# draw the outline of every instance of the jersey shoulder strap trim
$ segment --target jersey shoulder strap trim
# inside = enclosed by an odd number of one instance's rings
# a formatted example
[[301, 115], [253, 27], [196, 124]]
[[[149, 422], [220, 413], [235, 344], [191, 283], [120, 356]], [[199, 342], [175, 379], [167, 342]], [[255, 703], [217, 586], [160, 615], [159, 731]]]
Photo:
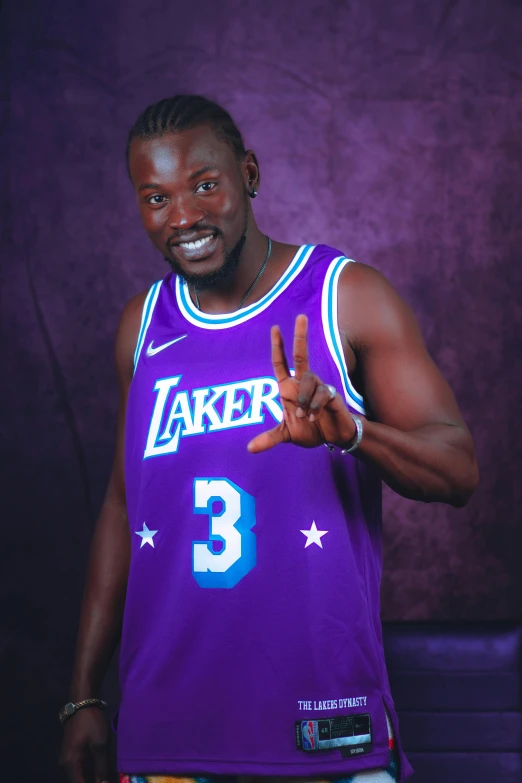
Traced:
[[139, 358], [146, 336], [147, 331], [151, 321], [153, 312], [158, 299], [160, 290], [163, 280], [163, 279], [154, 283], [151, 287], [148, 293], [143, 306], [140, 330], [138, 336], [134, 357], [134, 371], [135, 373]]
[[323, 285], [321, 303], [322, 321], [325, 338], [332, 357], [339, 372], [346, 400], [352, 408], [365, 415], [366, 411], [363, 397], [356, 391], [350, 380], [343, 350], [338, 324], [338, 283], [340, 275], [347, 264], [356, 262], [343, 256], [338, 256], [329, 264]]

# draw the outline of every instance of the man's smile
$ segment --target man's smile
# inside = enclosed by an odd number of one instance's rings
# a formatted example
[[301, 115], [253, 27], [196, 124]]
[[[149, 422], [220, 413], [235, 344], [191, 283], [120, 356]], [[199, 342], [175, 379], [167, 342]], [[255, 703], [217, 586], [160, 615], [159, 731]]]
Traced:
[[184, 260], [189, 262], [202, 260], [210, 256], [216, 249], [218, 244], [219, 236], [213, 233], [199, 238], [191, 238], [184, 241], [180, 241], [170, 246], [174, 255], [180, 257]]

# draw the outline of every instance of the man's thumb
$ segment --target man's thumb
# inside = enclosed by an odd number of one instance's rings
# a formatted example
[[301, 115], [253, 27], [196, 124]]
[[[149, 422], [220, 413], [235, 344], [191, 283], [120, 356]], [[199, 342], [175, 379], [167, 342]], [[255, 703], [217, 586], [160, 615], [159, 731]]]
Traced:
[[257, 453], [266, 451], [283, 442], [285, 442], [280, 429], [281, 428], [278, 427], [258, 435], [247, 444], [247, 448], [250, 453]]
[[95, 778], [98, 783], [110, 783], [111, 779], [109, 755], [108, 745], [100, 745], [92, 748], [92, 753]]

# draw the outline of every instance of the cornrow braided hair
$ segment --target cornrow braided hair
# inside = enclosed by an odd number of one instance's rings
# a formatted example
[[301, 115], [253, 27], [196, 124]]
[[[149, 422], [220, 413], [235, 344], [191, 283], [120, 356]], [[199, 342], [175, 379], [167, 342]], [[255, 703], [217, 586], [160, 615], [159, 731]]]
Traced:
[[180, 132], [204, 124], [210, 125], [216, 132], [218, 137], [229, 143], [239, 160], [245, 153], [245, 149], [242, 135], [228, 112], [216, 103], [200, 95], [189, 95], [181, 94], [160, 101], [146, 108], [140, 115], [129, 132], [126, 149], [127, 169], [129, 165], [129, 152], [131, 143], [134, 138], [157, 138], [170, 133]]

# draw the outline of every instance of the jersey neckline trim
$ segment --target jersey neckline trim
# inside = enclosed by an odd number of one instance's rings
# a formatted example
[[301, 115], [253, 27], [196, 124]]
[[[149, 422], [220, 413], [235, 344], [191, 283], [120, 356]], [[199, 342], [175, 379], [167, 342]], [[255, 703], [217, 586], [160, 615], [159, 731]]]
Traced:
[[223, 314], [207, 314], [197, 309], [190, 296], [187, 283], [177, 276], [175, 283], [176, 298], [179, 309], [183, 317], [193, 325], [207, 329], [222, 329], [238, 325], [249, 320], [266, 309], [279, 295], [283, 293], [304, 268], [316, 245], [302, 245], [296, 253], [286, 270], [269, 292], [258, 301], [253, 304], [231, 313]]

